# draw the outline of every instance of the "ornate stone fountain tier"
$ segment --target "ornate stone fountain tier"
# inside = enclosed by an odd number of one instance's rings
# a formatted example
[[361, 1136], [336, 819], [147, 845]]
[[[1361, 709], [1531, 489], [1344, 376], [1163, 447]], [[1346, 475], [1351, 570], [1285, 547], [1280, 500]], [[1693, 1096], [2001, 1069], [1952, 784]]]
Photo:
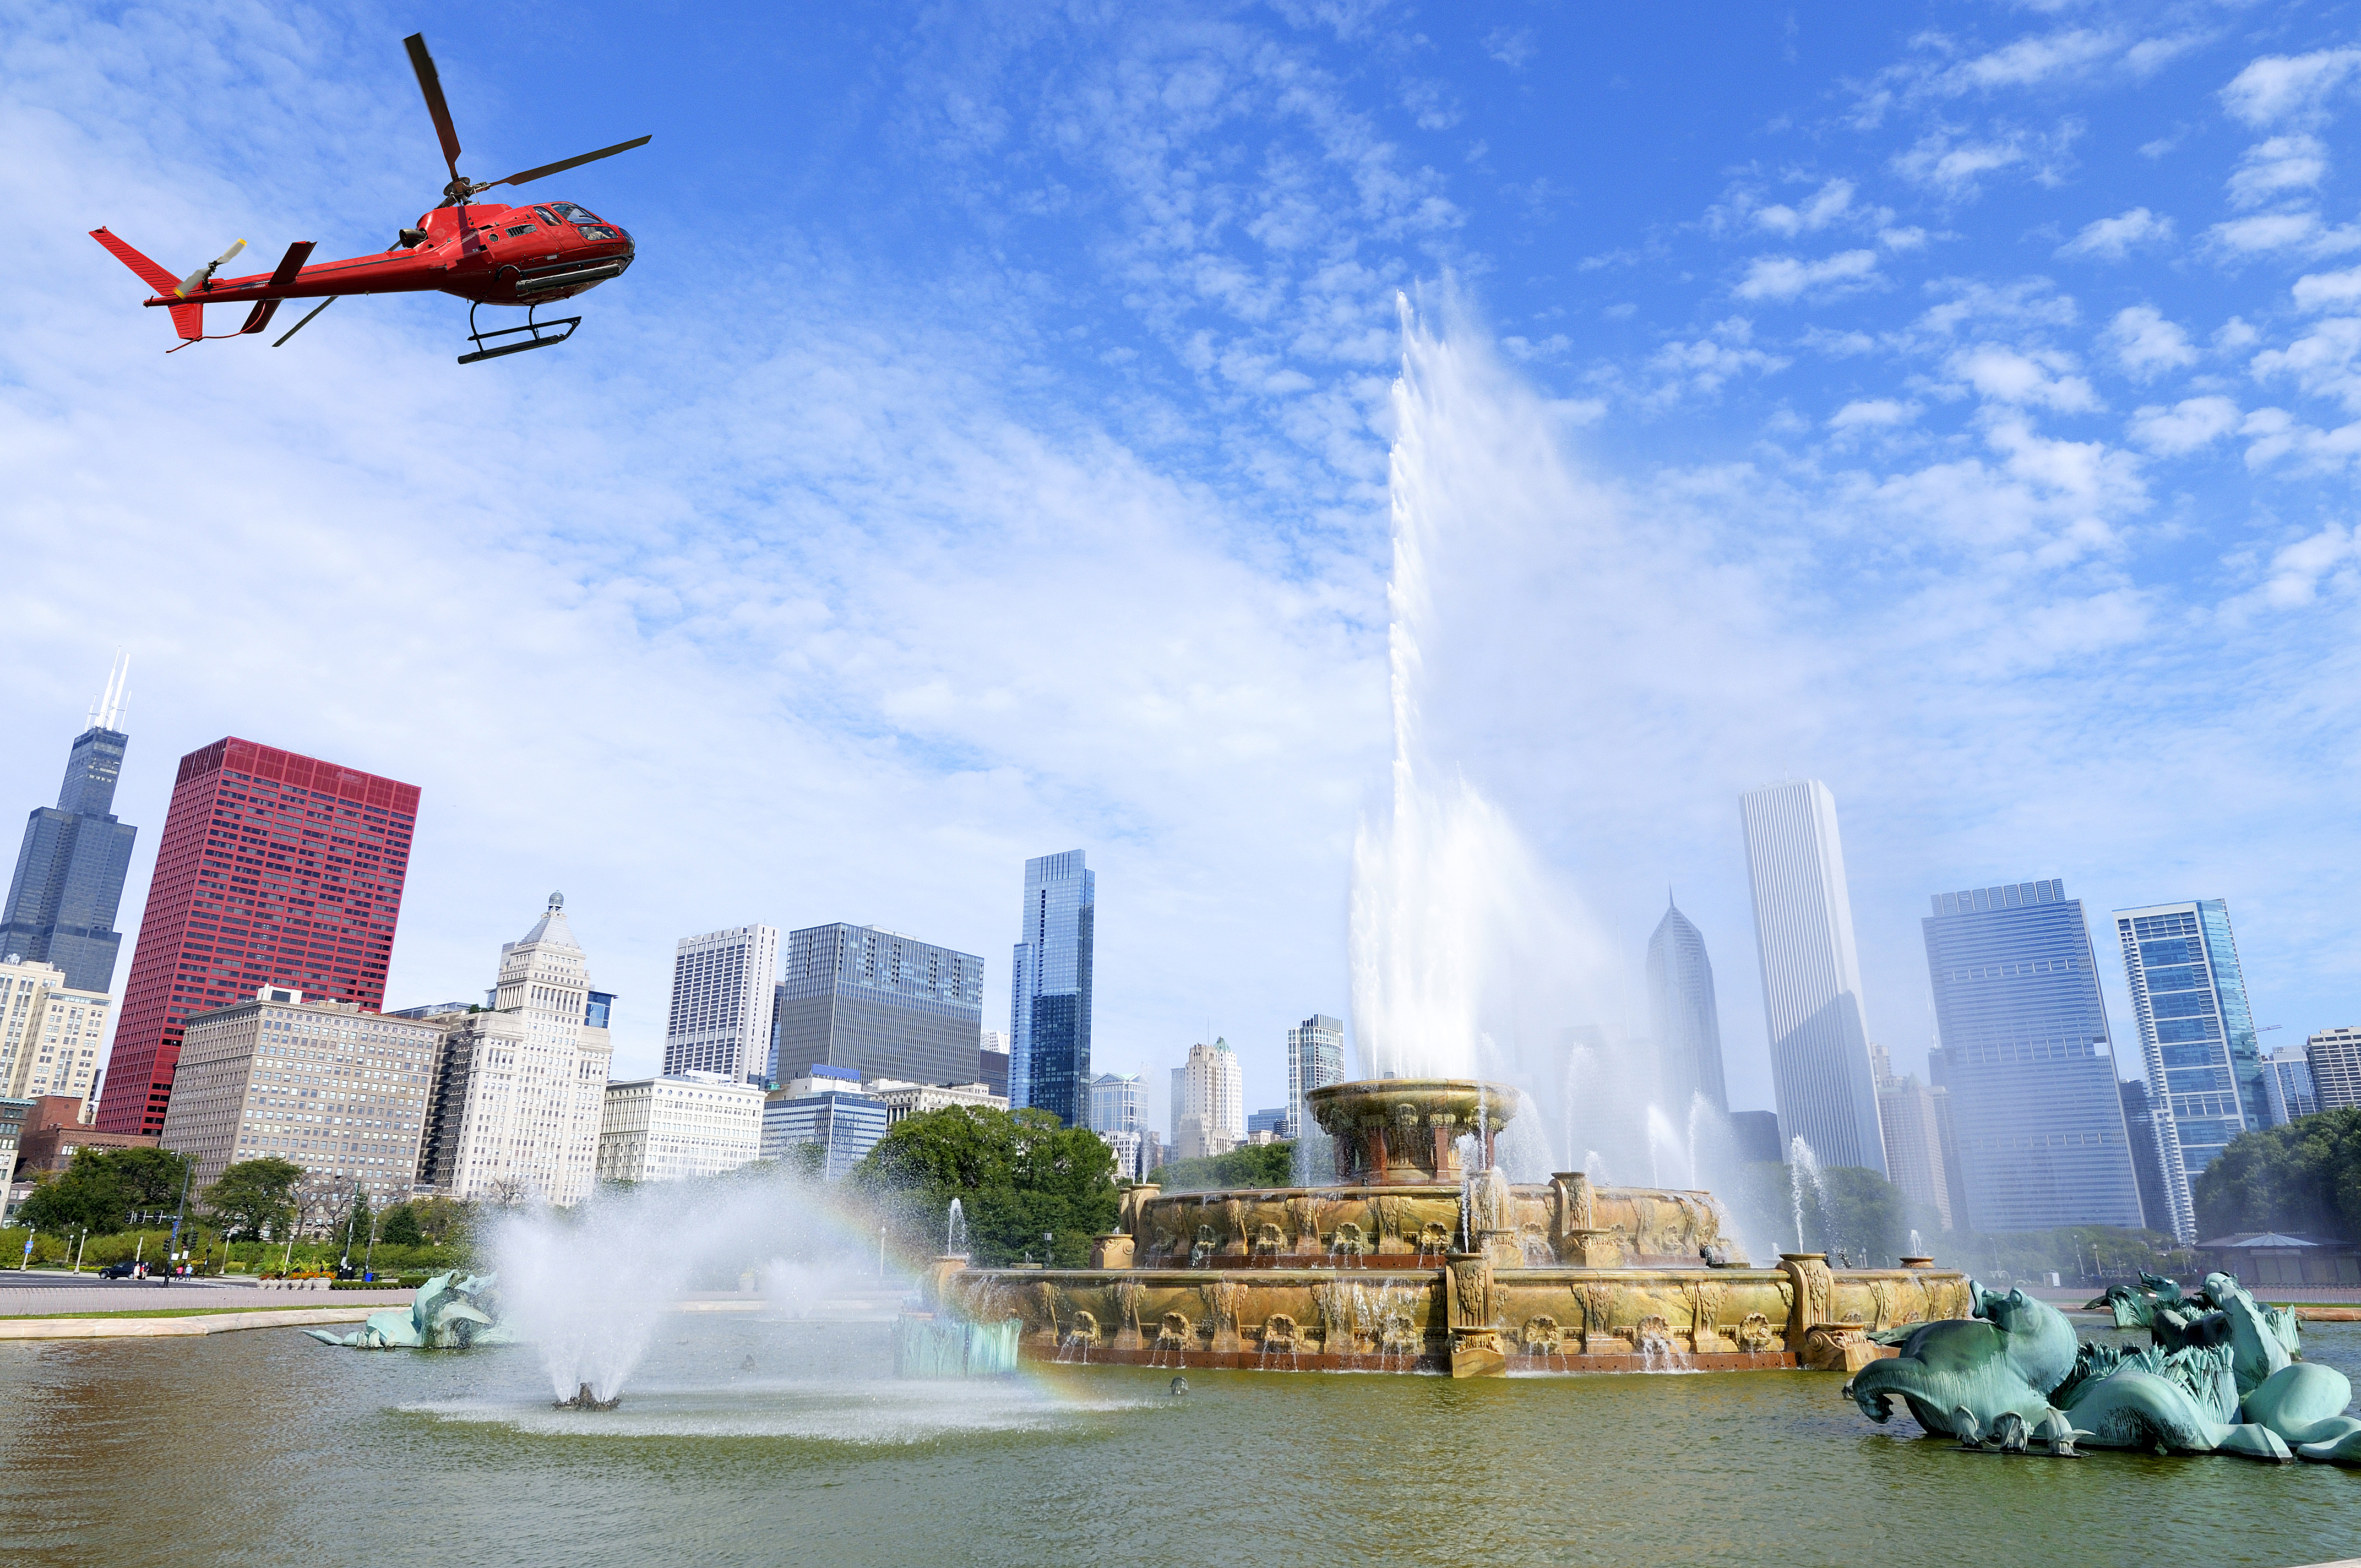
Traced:
[[1493, 1136], [1515, 1115], [1518, 1092], [1509, 1086], [1473, 1080], [1389, 1079], [1342, 1083], [1312, 1091], [1307, 1097], [1318, 1124], [1336, 1140], [1340, 1179], [1348, 1184], [1402, 1186], [1458, 1182], [1463, 1173], [1455, 1140], [1467, 1135], [1482, 1138], [1487, 1167], [1491, 1164]]

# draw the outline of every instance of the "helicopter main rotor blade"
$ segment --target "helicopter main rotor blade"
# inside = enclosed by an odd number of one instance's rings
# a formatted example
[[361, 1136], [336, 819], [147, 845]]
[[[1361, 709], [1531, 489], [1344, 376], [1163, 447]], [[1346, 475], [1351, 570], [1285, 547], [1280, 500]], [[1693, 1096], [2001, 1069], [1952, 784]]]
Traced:
[[653, 139], [651, 135], [511, 175], [480, 187], [487, 190], [499, 185], [517, 185], [644, 146]]
[[456, 183], [459, 178], [456, 162], [462, 149], [439, 80], [438, 73], [421, 33], [409, 36], [404, 41], [431, 116], [438, 134], [452, 181]]

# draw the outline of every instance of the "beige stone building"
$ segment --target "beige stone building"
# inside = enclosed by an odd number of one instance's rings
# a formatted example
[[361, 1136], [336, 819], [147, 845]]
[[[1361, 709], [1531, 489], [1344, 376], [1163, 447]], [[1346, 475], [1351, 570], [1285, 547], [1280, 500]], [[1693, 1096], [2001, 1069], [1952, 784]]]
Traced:
[[360, 1011], [357, 1003], [306, 1000], [300, 991], [265, 986], [250, 1001], [188, 1017], [162, 1137], [162, 1146], [192, 1157], [200, 1190], [236, 1161], [276, 1157], [304, 1167], [311, 1185], [357, 1186], [379, 1207], [411, 1196], [437, 1036], [431, 1025]]
[[1008, 1096], [994, 1092], [987, 1083], [926, 1085], [883, 1078], [867, 1080], [862, 1087], [862, 1091], [884, 1102], [889, 1127], [910, 1116], [955, 1105], [972, 1105], [1005, 1111], [1009, 1107]]
[[112, 1003], [109, 994], [67, 987], [63, 970], [45, 962], [13, 960], [0, 963], [0, 1098], [23, 1099], [57, 1095], [90, 1100], [101, 1064], [100, 1048]]
[[601, 996], [596, 1005], [585, 955], [570, 930], [561, 894], [553, 894], [542, 919], [519, 941], [503, 946], [490, 1010], [433, 1015], [443, 1035], [419, 1174], [421, 1181], [445, 1196], [511, 1201], [533, 1199], [568, 1206], [588, 1196], [594, 1180], [611, 1051]]

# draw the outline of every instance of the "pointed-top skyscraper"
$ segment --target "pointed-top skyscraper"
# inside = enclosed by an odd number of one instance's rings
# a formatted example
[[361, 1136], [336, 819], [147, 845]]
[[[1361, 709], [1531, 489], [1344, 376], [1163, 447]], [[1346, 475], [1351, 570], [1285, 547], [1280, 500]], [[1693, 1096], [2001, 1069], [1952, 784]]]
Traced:
[[127, 741], [119, 728], [128, 663], [118, 656], [104, 694], [93, 705], [86, 728], [74, 740], [56, 807], [35, 808], [29, 817], [5, 905], [0, 907], [0, 956], [50, 963], [64, 971], [66, 986], [78, 991], [110, 993], [121, 938], [115, 926], [137, 829], [110, 815]]
[[1700, 931], [1674, 905], [1668, 891], [1668, 907], [1650, 940], [1647, 960], [1647, 980], [1653, 1034], [1656, 1045], [1663, 1108], [1677, 1121], [1686, 1115], [1693, 1096], [1701, 1092], [1714, 1110], [1727, 1115], [1728, 1104], [1712, 970]]

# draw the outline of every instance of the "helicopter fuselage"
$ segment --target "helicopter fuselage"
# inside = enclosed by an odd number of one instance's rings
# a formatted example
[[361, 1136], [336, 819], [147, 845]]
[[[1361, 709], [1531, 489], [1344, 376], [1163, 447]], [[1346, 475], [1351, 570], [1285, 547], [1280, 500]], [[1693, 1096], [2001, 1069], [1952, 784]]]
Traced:
[[439, 207], [422, 215], [413, 233], [424, 235], [419, 242], [385, 252], [304, 266], [285, 281], [273, 281], [273, 273], [211, 280], [184, 296], [162, 291], [143, 302], [157, 307], [413, 291], [443, 291], [479, 304], [526, 306], [574, 297], [625, 271], [636, 256], [629, 233], [573, 203], [545, 202], [519, 206], [483, 202]]

